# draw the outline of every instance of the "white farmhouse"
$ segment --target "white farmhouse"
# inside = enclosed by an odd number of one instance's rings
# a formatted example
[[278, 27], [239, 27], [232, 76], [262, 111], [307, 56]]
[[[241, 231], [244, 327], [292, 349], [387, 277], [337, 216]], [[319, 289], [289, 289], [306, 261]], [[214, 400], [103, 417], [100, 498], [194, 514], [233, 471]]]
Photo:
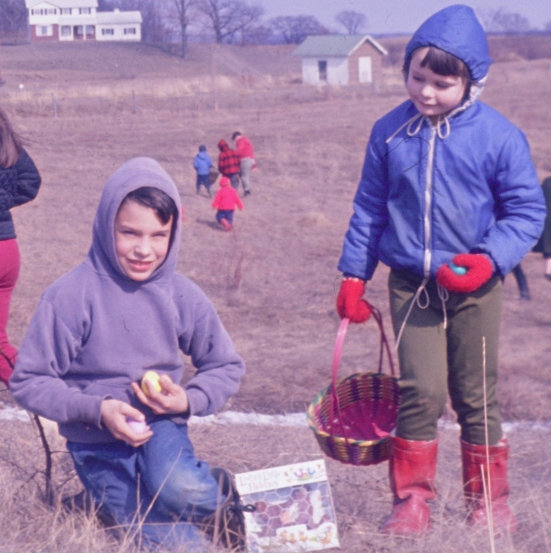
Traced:
[[303, 83], [319, 85], [320, 84], [344, 85], [374, 82], [374, 75], [380, 71], [382, 64], [382, 56], [389, 54], [384, 47], [369, 35], [309, 35], [291, 54], [302, 57], [302, 79]]
[[88, 40], [103, 41], [140, 41], [142, 17], [140, 11], [125, 11], [97, 12], [97, 0], [25, 0], [29, 18], [30, 38], [31, 42]]

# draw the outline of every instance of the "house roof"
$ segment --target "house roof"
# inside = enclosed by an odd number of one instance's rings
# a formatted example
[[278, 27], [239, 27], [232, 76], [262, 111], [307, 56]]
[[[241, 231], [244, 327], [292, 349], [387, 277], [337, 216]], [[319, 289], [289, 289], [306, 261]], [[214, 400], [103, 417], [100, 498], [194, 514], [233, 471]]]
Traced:
[[25, 4], [28, 10], [34, 8], [39, 5], [43, 4], [54, 7], [59, 8], [97, 8], [98, 4], [97, 0], [25, 0]]
[[60, 16], [58, 20], [59, 25], [96, 25], [96, 16], [92, 14], [86, 14], [88, 15], [72, 16]]
[[362, 44], [367, 41], [377, 50], [383, 55], [388, 55], [387, 50], [371, 36], [366, 34], [362, 35], [333, 35], [328, 34], [324, 35], [309, 35], [291, 54], [306, 57], [317, 57], [321, 56], [328, 57], [348, 57]]
[[114, 10], [116, 11], [104, 12], [96, 12], [96, 18], [97, 24], [103, 25], [116, 24], [136, 24], [142, 22], [142, 15], [140, 11], [122, 11]]

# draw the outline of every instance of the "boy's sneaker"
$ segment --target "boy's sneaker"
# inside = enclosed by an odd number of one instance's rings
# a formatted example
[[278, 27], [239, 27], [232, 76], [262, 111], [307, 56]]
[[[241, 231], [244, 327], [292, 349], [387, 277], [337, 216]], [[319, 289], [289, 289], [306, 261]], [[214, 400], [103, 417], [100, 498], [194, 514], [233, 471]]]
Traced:
[[246, 551], [246, 538], [245, 521], [243, 511], [253, 511], [255, 506], [249, 505], [244, 506], [241, 501], [239, 494], [228, 471], [222, 468], [212, 468], [211, 473], [218, 483], [219, 494], [225, 498], [221, 503], [218, 509], [203, 521], [206, 533], [209, 538], [216, 545], [221, 544], [232, 552]]

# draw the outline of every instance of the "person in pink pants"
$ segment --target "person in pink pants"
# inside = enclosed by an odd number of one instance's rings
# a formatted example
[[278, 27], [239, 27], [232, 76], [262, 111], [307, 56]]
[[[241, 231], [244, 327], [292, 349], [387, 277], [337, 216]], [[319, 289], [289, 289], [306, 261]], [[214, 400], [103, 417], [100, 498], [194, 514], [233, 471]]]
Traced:
[[17, 350], [8, 339], [7, 330], [12, 294], [19, 276], [20, 260], [19, 250], [12, 216], [10, 212], [11, 208], [21, 205], [35, 198], [38, 192], [41, 182], [41, 177], [33, 161], [24, 148], [20, 137], [13, 129], [5, 113], [0, 108], [0, 380], [7, 384], [15, 362]]

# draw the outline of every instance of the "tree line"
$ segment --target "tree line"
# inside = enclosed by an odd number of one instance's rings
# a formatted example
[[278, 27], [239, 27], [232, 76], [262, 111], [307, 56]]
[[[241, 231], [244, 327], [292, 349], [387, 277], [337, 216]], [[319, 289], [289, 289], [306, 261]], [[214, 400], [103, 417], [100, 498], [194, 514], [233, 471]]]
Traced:
[[[146, 43], [175, 46], [182, 57], [187, 57], [188, 44], [191, 40], [232, 44], [300, 44], [308, 35], [335, 32], [350, 34], [364, 33], [368, 27], [368, 18], [365, 14], [352, 10], [339, 11], [335, 17], [336, 29], [328, 29], [314, 15], [280, 16], [266, 19], [264, 9], [260, 4], [243, 0], [98, 0], [98, 11], [111, 11], [115, 9], [140, 11], [142, 15], [142, 40]], [[501, 8], [481, 12], [479, 16], [487, 32], [494, 33], [524, 33], [532, 31], [529, 21], [518, 13]], [[28, 24], [25, 0], [0, 0], [0, 36], [7, 37], [25, 33]], [[544, 27], [545, 31], [551, 31], [551, 20]]]

